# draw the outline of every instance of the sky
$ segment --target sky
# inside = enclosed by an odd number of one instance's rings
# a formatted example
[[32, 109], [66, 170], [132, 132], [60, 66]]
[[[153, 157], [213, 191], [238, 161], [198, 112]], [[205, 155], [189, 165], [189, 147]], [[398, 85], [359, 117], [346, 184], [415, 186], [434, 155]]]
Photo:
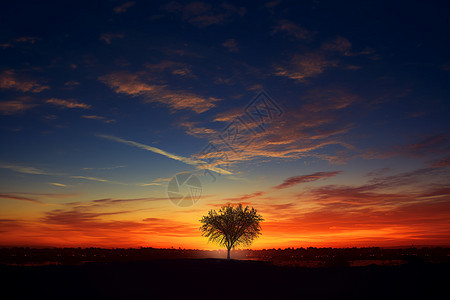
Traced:
[[163, 247], [217, 249], [199, 234], [200, 218], [212, 209], [241, 203], [255, 208], [263, 215], [262, 236], [251, 245], [254, 249], [296, 247], [330, 247], [422, 245], [450, 245], [450, 32], [450, 5], [444, 1], [197, 1], [135, 1], [11, 1], [2, 3], [0, 22], [0, 246], [69, 247]]

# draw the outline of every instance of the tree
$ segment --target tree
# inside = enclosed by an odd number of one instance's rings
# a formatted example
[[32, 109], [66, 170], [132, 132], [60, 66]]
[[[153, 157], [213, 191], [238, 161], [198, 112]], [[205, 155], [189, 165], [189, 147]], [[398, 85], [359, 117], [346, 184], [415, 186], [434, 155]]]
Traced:
[[202, 235], [208, 238], [209, 242], [214, 242], [221, 246], [226, 247], [228, 252], [227, 257], [228, 261], [230, 258], [230, 251], [231, 249], [241, 245], [248, 246], [261, 234], [261, 228], [260, 224], [263, 220], [262, 216], [258, 214], [256, 209], [246, 206], [244, 209], [240, 203], [238, 206], [233, 206], [229, 205], [221, 207], [218, 212], [215, 210], [210, 210], [207, 215], [202, 217], [200, 221], [202, 225], [200, 228]]

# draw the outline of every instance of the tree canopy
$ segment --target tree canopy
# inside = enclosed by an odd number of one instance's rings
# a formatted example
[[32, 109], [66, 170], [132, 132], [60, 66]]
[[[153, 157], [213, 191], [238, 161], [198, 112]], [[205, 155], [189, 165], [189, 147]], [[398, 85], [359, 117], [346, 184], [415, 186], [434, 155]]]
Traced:
[[228, 251], [227, 259], [230, 259], [230, 249], [240, 246], [248, 246], [252, 243], [254, 239], [261, 235], [261, 226], [260, 224], [263, 220], [262, 216], [258, 214], [256, 209], [247, 207], [243, 208], [241, 204], [240, 204], [236, 206], [228, 205], [221, 207], [218, 211], [214, 210], [210, 210], [207, 215], [202, 217], [200, 221], [202, 225], [200, 228], [202, 235], [208, 238], [209, 242], [217, 243], [220, 246], [226, 247]]

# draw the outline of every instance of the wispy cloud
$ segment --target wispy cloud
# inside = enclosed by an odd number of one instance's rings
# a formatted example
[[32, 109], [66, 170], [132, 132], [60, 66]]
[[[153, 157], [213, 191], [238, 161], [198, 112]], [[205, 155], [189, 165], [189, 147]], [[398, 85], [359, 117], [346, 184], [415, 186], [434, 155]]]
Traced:
[[81, 169], [84, 170], [110, 170], [114, 169], [123, 168], [127, 166], [121, 165], [117, 165], [119, 166], [103, 167], [86, 167]]
[[113, 39], [121, 39], [125, 37], [124, 34], [120, 33], [105, 33], [100, 36], [100, 40], [105, 42], [107, 44], [111, 44]]
[[83, 115], [82, 118], [86, 119], [97, 120], [101, 121], [105, 123], [112, 123], [116, 121], [117, 120], [112, 119], [108, 119], [102, 116], [94, 115]]
[[70, 80], [66, 82], [65, 81], [64, 86], [66, 86], [68, 88], [72, 88], [81, 84], [80, 83], [79, 81], [71, 80]]
[[135, 5], [135, 2], [133, 1], [129, 1], [131, 2], [126, 2], [120, 5], [113, 8], [113, 11], [118, 14], [120, 14], [124, 13], [131, 7]]
[[125, 184], [123, 183], [112, 181], [105, 179], [95, 177], [85, 176], [70, 176], [71, 178], [78, 179], [82, 179], [92, 181], [102, 182], [106, 183], [121, 184]]
[[222, 24], [229, 21], [236, 16], [242, 16], [246, 13], [246, 9], [243, 7], [238, 7], [226, 2], [219, 5], [213, 5], [203, 2], [192, 2], [184, 5], [178, 2], [171, 2], [161, 8], [164, 10], [173, 13], [181, 15], [182, 20], [186, 21], [200, 27], [205, 27], [217, 24]]
[[433, 156], [440, 156], [450, 153], [450, 136], [446, 133], [439, 133], [425, 136], [419, 137], [416, 142], [406, 144], [402, 145], [398, 145], [391, 147], [387, 149], [367, 149], [361, 156], [367, 159], [383, 159], [398, 156], [408, 156], [418, 158], [423, 158]]
[[60, 187], [68, 187], [68, 185], [60, 183], [54, 182], [49, 182], [48, 184]]
[[36, 106], [37, 104], [31, 102], [27, 99], [18, 99], [16, 100], [12, 100], [8, 101], [0, 102], [0, 113], [4, 115], [8, 115], [12, 114], [21, 113]]
[[211, 136], [213, 134], [217, 134], [217, 131], [213, 129], [197, 126], [198, 122], [182, 122], [179, 126], [186, 128], [186, 133], [193, 136], [200, 138], [203, 138]]
[[330, 172], [318, 172], [311, 174], [305, 175], [301, 175], [287, 178], [283, 183], [274, 187], [276, 189], [283, 189], [291, 187], [298, 184], [316, 181], [322, 179], [326, 179], [337, 175], [341, 173], [341, 171], [334, 171]]
[[163, 184], [155, 182], [150, 182], [152, 183], [140, 183], [137, 185], [142, 186], [160, 186]]
[[173, 75], [184, 77], [193, 78], [197, 78], [195, 74], [193, 73], [191, 65], [184, 63], [173, 61], [168, 60], [164, 60], [154, 64], [145, 64], [146, 69], [150, 71], [152, 75], [153, 74], [164, 74], [165, 72], [169, 72]]
[[[228, 163], [231, 164], [258, 159], [278, 158], [283, 159], [299, 159], [307, 157], [312, 157], [327, 160], [332, 163], [341, 163], [346, 161], [357, 149], [347, 141], [346, 135], [354, 126], [350, 118], [346, 117], [347, 109], [358, 103], [359, 97], [347, 90], [340, 88], [324, 88], [320, 90], [316, 89], [309, 90], [298, 100], [304, 104], [297, 108], [291, 108], [283, 113], [283, 116], [271, 125], [266, 126], [264, 132], [247, 130], [236, 127], [239, 133], [238, 137], [240, 141], [252, 141], [248, 143], [234, 143], [233, 148], [240, 154], [237, 155], [227, 147], [221, 151], [228, 159]], [[234, 108], [214, 116], [214, 121], [232, 123], [238, 115], [250, 127], [259, 124], [247, 119], [242, 108]], [[198, 126], [195, 122], [188, 123], [190, 131], [196, 131], [191, 127], [198, 127], [204, 138], [217, 145], [223, 145], [224, 141], [218, 136], [224, 132], [215, 132], [201, 131], [202, 127]], [[332, 148], [331, 151], [318, 151], [326, 147]], [[199, 159], [205, 159], [201, 153], [195, 156]]]
[[433, 167], [449, 167], [450, 165], [450, 155], [443, 158], [437, 159], [432, 162], [430, 166]]
[[159, 154], [174, 160], [179, 161], [185, 163], [189, 165], [195, 166], [199, 169], [208, 169], [215, 172], [223, 174], [233, 174], [228, 171], [215, 166], [206, 164], [204, 161], [198, 160], [193, 159], [174, 154], [168, 152], [158, 148], [132, 141], [109, 135], [96, 134], [97, 136], [103, 138], [132, 146]]
[[38, 93], [51, 87], [42, 84], [35, 80], [29, 78], [25, 76], [21, 76], [16, 73], [16, 71], [10, 70], [4, 70], [0, 75], [0, 89], [10, 89], [23, 92], [27, 92]]
[[27, 174], [42, 175], [53, 175], [44, 171], [33, 167], [17, 165], [13, 164], [4, 163], [0, 163], [0, 168], [8, 169], [15, 172]]
[[19, 37], [14, 39], [15, 42], [28, 43], [33, 44], [37, 41], [41, 39], [40, 38], [28, 36], [22, 36], [24, 37]]
[[46, 99], [45, 103], [51, 104], [62, 107], [63, 108], [79, 108], [88, 109], [92, 106], [75, 100], [69, 100], [54, 98], [52, 98], [47, 100]]
[[38, 200], [33, 198], [20, 196], [13, 194], [0, 194], [0, 199], [16, 200], [21, 201], [31, 202], [37, 204], [42, 204], [44, 203]]
[[391, 171], [391, 169], [386, 167], [386, 168], [377, 169], [369, 172], [366, 174], [365, 175], [366, 177], [379, 176], [383, 175]]
[[226, 48], [229, 52], [233, 52], [235, 53], [239, 52], [239, 49], [237, 43], [235, 39], [228, 39], [222, 43], [222, 46]]
[[29, 44], [33, 44], [37, 41], [41, 39], [37, 37], [26, 36], [22, 36], [24, 37], [18, 37], [13, 39], [8, 42], [1, 44], [0, 45], [3, 49], [12, 48], [18, 44], [21, 43]]
[[326, 69], [339, 66], [340, 62], [338, 57], [345, 56], [350, 54], [351, 44], [346, 38], [338, 37], [331, 42], [323, 43], [319, 49], [300, 54], [294, 54], [290, 61], [288, 63], [275, 65], [275, 75], [282, 76], [303, 82], [310, 78], [316, 77], [324, 72]]
[[260, 191], [256, 191], [258, 192], [236, 196], [238, 197], [228, 198], [224, 199], [224, 201], [228, 201], [239, 202], [242, 204], [243, 201], [246, 201], [250, 199], [261, 197], [267, 193], [268, 192]]
[[306, 39], [312, 36], [313, 34], [312, 32], [303, 28], [299, 25], [295, 24], [296, 23], [284, 19], [279, 21], [278, 25], [276, 26], [275, 27], [273, 31], [274, 33], [279, 32], [284, 32], [298, 39]]
[[138, 74], [134, 74], [127, 72], [116, 72], [103, 76], [99, 77], [99, 80], [107, 85], [117, 93], [124, 94], [135, 97], [142, 96], [145, 102], [159, 102], [167, 105], [174, 111], [188, 109], [198, 113], [202, 113], [214, 107], [216, 102], [221, 100], [213, 97], [206, 98], [187, 91], [174, 91], [167, 88], [167, 85], [163, 84], [147, 83], [142, 77], [146, 77], [145, 72]]

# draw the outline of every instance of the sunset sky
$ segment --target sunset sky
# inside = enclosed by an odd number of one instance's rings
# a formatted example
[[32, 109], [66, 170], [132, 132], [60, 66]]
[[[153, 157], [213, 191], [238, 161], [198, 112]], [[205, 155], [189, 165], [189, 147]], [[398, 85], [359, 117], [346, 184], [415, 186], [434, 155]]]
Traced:
[[[253, 249], [316, 246], [325, 247], [423, 245], [450, 245], [450, 5], [440, 1], [228, 1], [224, 2], [112, 1], [11, 1], [2, 3], [0, 26], [0, 246], [101, 247], [171, 247], [215, 249], [199, 232], [200, 216], [227, 203], [251, 205], [264, 216], [262, 236], [252, 245]], [[175, 204], [167, 197], [168, 182], [177, 174], [194, 174], [201, 182], [201, 199], [186, 208]], [[247, 113], [266, 94], [271, 108], [261, 112], [263, 119]], [[219, 149], [214, 160], [205, 152], [212, 144]]]

